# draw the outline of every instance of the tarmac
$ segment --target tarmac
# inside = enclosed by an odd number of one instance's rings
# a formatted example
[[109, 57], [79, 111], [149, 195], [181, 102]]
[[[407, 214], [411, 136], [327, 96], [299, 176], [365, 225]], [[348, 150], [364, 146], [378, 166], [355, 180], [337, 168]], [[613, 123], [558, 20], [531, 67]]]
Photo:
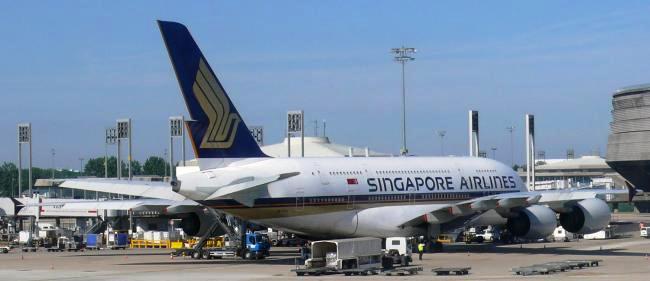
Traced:
[[[137, 249], [89, 251], [77, 253], [48, 253], [41, 249], [35, 253], [23, 253], [16, 249], [7, 254], [0, 254], [0, 275], [2, 280], [203, 280], [284, 280], [288, 279], [325, 280], [350, 279], [385, 280], [517, 280], [531, 279], [574, 280], [650, 280], [650, 239], [640, 238], [635, 221], [620, 229], [629, 229], [622, 234], [623, 238], [602, 240], [583, 240], [567, 242], [534, 243], [510, 245], [453, 243], [445, 246], [444, 252], [425, 254], [421, 262], [414, 254], [414, 264], [422, 266], [424, 270], [415, 276], [356, 276], [330, 275], [298, 277], [289, 270], [294, 269], [298, 256], [298, 248], [274, 248], [270, 257], [264, 260], [252, 261], [236, 259], [208, 260], [193, 260], [189, 258], [170, 258], [170, 249]], [[522, 276], [514, 274], [511, 268], [570, 259], [602, 259], [600, 266], [543, 275]], [[460, 267], [471, 266], [470, 274], [463, 276], [435, 276], [430, 269], [437, 267]]]

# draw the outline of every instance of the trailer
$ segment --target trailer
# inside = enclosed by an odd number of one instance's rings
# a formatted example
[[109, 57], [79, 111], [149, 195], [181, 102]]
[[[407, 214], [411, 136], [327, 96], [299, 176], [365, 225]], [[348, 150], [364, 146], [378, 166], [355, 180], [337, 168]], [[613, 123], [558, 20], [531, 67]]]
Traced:
[[516, 274], [524, 276], [536, 274], [545, 275], [557, 272], [564, 272], [569, 270], [582, 269], [586, 267], [594, 267], [599, 265], [603, 261], [599, 259], [588, 259], [586, 260], [570, 260], [555, 262], [550, 262], [541, 264], [537, 264], [529, 266], [516, 267], [511, 270]]
[[[304, 261], [304, 267], [298, 267], [292, 270], [299, 276], [307, 275], [315, 275], [341, 273], [347, 276], [354, 275], [361, 275], [378, 274], [382, 267], [382, 240], [378, 238], [365, 237], [361, 238], [356, 238], [332, 240], [325, 240], [312, 242], [311, 247], [311, 258]], [[392, 258], [387, 258], [392, 267]]]
[[471, 267], [436, 267], [438, 268], [433, 268], [431, 271], [437, 275], [450, 275], [452, 272], [456, 275], [467, 275], [471, 269]]
[[395, 275], [399, 276], [412, 275], [416, 275], [421, 271], [423, 271], [423, 267], [419, 266], [404, 266], [406, 267], [401, 267], [390, 269], [385, 269], [381, 271], [382, 274], [386, 276], [390, 276]]

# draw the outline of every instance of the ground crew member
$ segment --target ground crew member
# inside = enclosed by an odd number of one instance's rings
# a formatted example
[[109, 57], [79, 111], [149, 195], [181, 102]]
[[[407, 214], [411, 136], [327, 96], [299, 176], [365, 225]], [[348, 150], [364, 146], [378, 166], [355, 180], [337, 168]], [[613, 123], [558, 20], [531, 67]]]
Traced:
[[424, 252], [425, 244], [422, 242], [421, 241], [418, 245], [419, 260], [422, 260], [422, 257]]

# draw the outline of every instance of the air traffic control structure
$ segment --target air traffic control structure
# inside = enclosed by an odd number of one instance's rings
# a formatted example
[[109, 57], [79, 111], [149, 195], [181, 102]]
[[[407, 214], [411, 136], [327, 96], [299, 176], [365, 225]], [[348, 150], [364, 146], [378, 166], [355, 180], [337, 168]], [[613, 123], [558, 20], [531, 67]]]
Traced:
[[608, 140], [607, 151], [607, 164], [620, 174], [637, 188], [646, 191], [650, 191], [650, 84], [641, 85], [628, 87], [617, 90], [613, 95], [613, 103], [611, 130]]

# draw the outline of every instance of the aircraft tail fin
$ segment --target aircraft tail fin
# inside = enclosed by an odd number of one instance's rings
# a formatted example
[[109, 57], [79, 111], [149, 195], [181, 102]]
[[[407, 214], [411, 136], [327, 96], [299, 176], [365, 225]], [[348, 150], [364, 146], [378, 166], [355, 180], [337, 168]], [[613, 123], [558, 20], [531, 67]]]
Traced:
[[158, 21], [159, 27], [192, 121], [187, 121], [186, 124], [194, 151], [197, 158], [249, 158], [268, 157], [261, 150], [221, 84], [186, 27], [180, 23], [165, 21]]

